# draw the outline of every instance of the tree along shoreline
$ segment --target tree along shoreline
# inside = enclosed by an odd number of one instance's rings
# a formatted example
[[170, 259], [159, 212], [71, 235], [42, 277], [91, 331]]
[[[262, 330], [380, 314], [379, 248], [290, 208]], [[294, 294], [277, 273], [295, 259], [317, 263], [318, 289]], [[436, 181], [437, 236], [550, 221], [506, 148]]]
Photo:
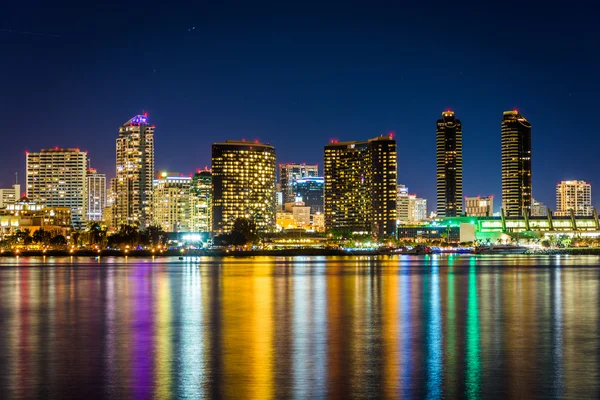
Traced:
[[67, 257], [71, 256], [78, 257], [89, 257], [93, 258], [100, 257], [195, 257], [203, 256], [224, 257], [243, 257], [266, 256], [336, 256], [359, 255], [376, 255], [389, 254], [389, 251], [372, 251], [348, 252], [336, 249], [294, 249], [272, 250], [228, 250], [220, 249], [186, 250], [184, 253], [179, 250], [166, 250], [161, 252], [148, 250], [104, 250], [98, 251], [81, 249], [72, 251], [66, 250], [49, 250], [45, 251], [39, 250], [7, 251], [0, 253], [0, 257]]

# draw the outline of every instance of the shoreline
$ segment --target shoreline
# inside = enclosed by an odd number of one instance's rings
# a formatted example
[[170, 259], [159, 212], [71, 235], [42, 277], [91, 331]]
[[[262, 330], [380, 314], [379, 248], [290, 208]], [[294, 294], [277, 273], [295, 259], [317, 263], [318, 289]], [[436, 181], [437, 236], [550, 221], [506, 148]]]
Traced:
[[[160, 256], [165, 257], [198, 257], [202, 256], [221, 257], [240, 257], [273, 256], [291, 257], [296, 256], [368, 256], [391, 255], [406, 255], [401, 253], [395, 253], [385, 250], [357, 251], [351, 252], [335, 249], [288, 249], [284, 250], [257, 250], [237, 251], [215, 250], [190, 250], [183, 252], [176, 250], [169, 250], [161, 252], [154, 252], [147, 250], [131, 250], [127, 252], [119, 250], [103, 250], [99, 252], [90, 250], [78, 250], [73, 252], [66, 250], [32, 250], [15, 252], [11, 251], [4, 251], [0, 253], [0, 257], [67, 257], [71, 256], [96, 258], [97, 257], [126, 257], [143, 258]], [[522, 255], [526, 256], [539, 255], [600, 255], [600, 247], [592, 248], [572, 248], [556, 249], [534, 250], [528, 251]], [[471, 253], [462, 253], [462, 255], [474, 255]], [[459, 253], [443, 253], [448, 255], [452, 254], [456, 255]]]

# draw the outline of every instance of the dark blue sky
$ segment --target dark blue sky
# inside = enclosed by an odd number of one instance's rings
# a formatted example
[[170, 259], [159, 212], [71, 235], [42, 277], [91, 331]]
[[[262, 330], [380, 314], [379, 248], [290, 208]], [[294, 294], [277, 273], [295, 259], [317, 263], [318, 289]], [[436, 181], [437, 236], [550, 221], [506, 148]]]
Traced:
[[0, 126], [4, 144], [0, 175], [0, 184], [10, 185], [16, 171], [24, 173], [24, 151], [57, 146], [87, 148], [93, 166], [113, 177], [115, 140], [119, 125], [145, 109], [156, 126], [156, 169], [189, 173], [210, 164], [211, 142], [229, 139], [257, 139], [275, 145], [279, 162], [322, 162], [323, 148], [329, 139], [362, 140], [393, 131], [398, 139], [399, 178], [412, 192], [428, 199], [430, 210], [435, 204], [435, 123], [442, 110], [452, 108], [463, 123], [465, 195], [495, 195], [500, 201], [500, 123], [503, 111], [516, 108], [533, 124], [533, 196], [555, 208], [555, 184], [562, 179], [585, 179], [600, 188], [597, 153], [600, 142], [598, 133], [600, 38], [595, 9], [574, 2], [551, 6], [551, 2], [502, 4], [435, 2], [348, 2], [329, 5], [294, 2], [260, 3], [214, 2], [124, 2], [85, 4], [30, 1], [3, 5], [0, 11]]

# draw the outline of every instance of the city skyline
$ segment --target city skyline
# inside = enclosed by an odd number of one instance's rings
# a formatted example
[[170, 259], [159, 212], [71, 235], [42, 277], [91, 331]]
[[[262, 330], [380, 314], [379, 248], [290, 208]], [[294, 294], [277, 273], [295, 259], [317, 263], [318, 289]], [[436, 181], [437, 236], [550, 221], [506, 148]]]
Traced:
[[[153, 135], [156, 128], [155, 125], [150, 123], [151, 119], [147, 113], [137, 115], [128, 120], [126, 124], [120, 127], [119, 129], [122, 130], [124, 126], [127, 126], [131, 125], [131, 121], [135, 120], [137, 125], [146, 125], [151, 129], [152, 141], [154, 141]], [[276, 181], [281, 182], [281, 168], [285, 166], [293, 166], [295, 165], [305, 167], [311, 167], [319, 168], [318, 166], [324, 164], [324, 160], [318, 163], [313, 163], [299, 162], [295, 161], [291, 162], [281, 163], [277, 159], [278, 170], [276, 176]], [[110, 170], [108, 171], [100, 171], [101, 175], [102, 174], [112, 178], [107, 179], [107, 183], [116, 179], [117, 174], [111, 175]], [[431, 202], [431, 207], [427, 208], [428, 212], [436, 212], [440, 211], [435, 207], [435, 202], [436, 196], [434, 196]], [[166, 168], [154, 168], [154, 174], [152, 178], [160, 177], [160, 171], [166, 171]], [[462, 196], [456, 196], [464, 201], [463, 197], [464, 198], [471, 197], [479, 197], [483, 196], [480, 194], [474, 196], [468, 193], [462, 192]], [[437, 186], [434, 176], [433, 182], [434, 190], [438, 191], [437, 195], [438, 203], [440, 198], [439, 189], [439, 180]], [[517, 110], [511, 110], [509, 111], [504, 111], [503, 114], [506, 119], [506, 114], [513, 114], [517, 115], [522, 118], [521, 114], [519, 114]], [[450, 110], [442, 111], [442, 116], [450, 115], [454, 118], [454, 111]], [[88, 150], [81, 150], [86, 154], [87, 158], [87, 164], [91, 169], [91, 159], [88, 154]], [[502, 204], [496, 204], [494, 208], [493, 207], [493, 212], [498, 212], [502, 208]], [[434, 133], [435, 137], [439, 140], [440, 131], [439, 124], [442, 120], [438, 120], [438, 128], [436, 133]], [[438, 158], [437, 163], [439, 164], [440, 160], [439, 159], [440, 155], [439, 150], [436, 153], [436, 157]], [[398, 171], [398, 183], [402, 181], [400, 177], [402, 172]], [[45, 150], [47, 151], [59, 149], [63, 148], [56, 146], [54, 148]], [[186, 173], [180, 175], [185, 176], [192, 176], [194, 172], [187, 174], [187, 170]], [[388, 135], [395, 136], [391, 132], [386, 135], [379, 135], [379, 137], [390, 136]], [[256, 143], [258, 142], [257, 138], [252, 141], [248, 141], [248, 143]], [[106, 189], [108, 193], [110, 191], [112, 186], [108, 185]], [[328, 143], [337, 142], [337, 139], [331, 139]], [[196, 168], [193, 172], [202, 171], [201, 168]], [[461, 131], [460, 125], [461, 125], [457, 118], [457, 122], [459, 126], [458, 131]], [[30, 154], [29, 150], [26, 150], [25, 153], [26, 159], [28, 154]], [[462, 209], [464, 207], [464, 203], [463, 202], [458, 206]], [[496, 195], [492, 194], [490, 195], [482, 195], [484, 196], [489, 196], [493, 197]], [[270, 143], [263, 143], [271, 146], [276, 147]], [[586, 177], [585, 181], [590, 181], [592, 180]], [[154, 163], [154, 158], [157, 157], [153, 154], [153, 158], [152, 162]], [[204, 168], [205, 170], [209, 168], [207, 164]], [[246, 139], [242, 139], [241, 142], [246, 142]], [[318, 170], [319, 174], [322, 175], [322, 171]], [[143, 118], [143, 123], [139, 124], [139, 123]], [[16, 173], [17, 178], [16, 179], [18, 182], [18, 173]], [[594, 203], [592, 203], [592, 207], [596, 207]], [[92, 168], [93, 170], [97, 170], [97, 168]], [[502, 199], [502, 194], [500, 194], [500, 198]], [[460, 158], [462, 158], [462, 154], [460, 154]], [[574, 180], [581, 179], [579, 177]], [[154, 148], [151, 152], [154, 153]], [[152, 148], [154, 145], [152, 142]], [[572, 178], [567, 180], [573, 180]], [[25, 190], [23, 194], [26, 194]], [[79, 148], [76, 149], [79, 151]], [[532, 181], [535, 182], [535, 179]], [[297, 159], [300, 157], [296, 157]], [[114, 169], [116, 173], [116, 169]], [[501, 134], [502, 136], [502, 129]], [[439, 148], [439, 142], [438, 145]]]
[[[194, 171], [210, 164], [211, 143], [229, 138], [257, 139], [278, 147], [278, 163], [294, 162], [321, 163], [321, 146], [331, 138], [354, 140], [394, 132], [399, 144], [399, 180], [433, 204], [435, 193], [435, 135], [432, 124], [442, 110], [453, 109], [463, 122], [464, 195], [500, 195], [500, 124], [503, 110], [518, 109], [533, 124], [533, 196], [546, 204], [554, 204], [554, 185], [563, 180], [584, 179], [598, 185], [594, 151], [600, 144], [594, 122], [599, 82], [594, 66], [598, 58], [589, 30], [596, 24], [584, 8], [554, 8], [548, 4], [542, 11], [523, 3], [511, 22], [529, 27], [519, 32], [504, 29], [505, 18], [493, 5], [483, 4], [476, 8], [458, 4], [452, 6], [456, 22], [450, 29], [443, 23], [444, 14], [429, 15], [430, 5], [393, 6], [389, 9], [359, 13], [358, 7], [319, 7], [321, 20], [309, 12], [296, 16], [284, 4], [267, 15], [242, 5], [237, 16], [217, 4], [204, 7], [193, 5], [167, 10], [151, 1], [145, 4], [144, 15], [161, 23], [136, 27], [126, 22], [139, 9], [123, 1], [118, 12], [104, 11], [98, 4], [85, 12], [78, 6], [63, 10], [53, 6], [10, 4], [6, 13], [13, 16], [4, 26], [15, 31], [49, 33], [60, 37], [1, 32], [0, 43], [7, 60], [0, 68], [5, 81], [0, 106], [0, 128], [10, 139], [10, 151], [0, 169], [0, 182], [4, 188], [13, 183], [14, 172], [24, 172], [23, 151], [43, 148], [76, 146], [89, 151], [93, 167], [110, 175], [114, 142], [107, 140], [126, 118], [146, 110], [157, 127], [157, 169], [172, 171]], [[137, 66], [122, 64], [132, 54], [141, 54]], [[123, 26], [119, 31], [108, 28], [102, 20]], [[43, 128], [32, 128], [29, 120], [43, 121]], [[422, 11], [430, 17], [417, 19]], [[555, 54], [568, 54], [559, 60]], [[103, 18], [89, 18], [99, 13]]]

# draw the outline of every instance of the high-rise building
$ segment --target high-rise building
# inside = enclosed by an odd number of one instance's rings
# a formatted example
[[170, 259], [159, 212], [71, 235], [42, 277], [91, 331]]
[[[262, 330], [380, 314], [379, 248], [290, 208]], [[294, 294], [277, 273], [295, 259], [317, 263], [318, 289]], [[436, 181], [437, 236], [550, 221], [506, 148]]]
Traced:
[[4, 189], [0, 189], [0, 208], [4, 208], [9, 204], [13, 204], [21, 198], [21, 191], [20, 184], [15, 184], [10, 188]]
[[547, 206], [543, 203], [536, 200], [532, 198], [531, 207], [531, 216], [536, 216], [540, 217], [545, 216], [543, 217], [548, 216], [548, 210]]
[[119, 128], [119, 136], [116, 141], [116, 176], [114, 214], [114, 220], [116, 227], [126, 224], [139, 226], [142, 230], [152, 224], [152, 203], [154, 168], [154, 131], [155, 127], [149, 124], [147, 115], [138, 115], [132, 118]]
[[162, 172], [153, 182], [153, 208], [152, 212], [154, 224], [159, 225], [166, 232], [188, 232], [189, 212], [190, 189], [192, 178], [183, 176], [178, 173], [170, 172]]
[[417, 198], [416, 195], [408, 195], [408, 216], [409, 214], [408, 221], [411, 222], [417, 222], [425, 220], [427, 217], [427, 200], [422, 198]]
[[254, 142], [228, 140], [221, 143], [214, 143], [212, 147], [213, 213], [213, 233], [230, 232], [237, 218], [247, 218], [254, 221], [259, 232], [269, 232], [275, 229], [276, 219], [276, 162], [275, 148], [271, 145]]
[[502, 207], [507, 217], [522, 216], [524, 209], [530, 212], [531, 206], [532, 191], [531, 158], [531, 124], [520, 114], [516, 111], [504, 111], [502, 123]]
[[199, 171], [193, 176], [190, 189], [190, 224], [189, 228], [190, 232], [212, 232], [212, 172], [207, 169], [202, 171]]
[[310, 207], [311, 213], [324, 212], [324, 189], [325, 183], [323, 177], [308, 177], [296, 179], [293, 186], [295, 197], [301, 197], [306, 206]]
[[591, 184], [584, 181], [570, 180], [568, 181], [563, 181], [557, 184], [556, 193], [556, 216], [570, 216], [572, 210], [575, 216], [592, 216], [593, 212], [591, 193]]
[[26, 153], [26, 168], [27, 196], [31, 201], [38, 202], [49, 208], [69, 208], [71, 212], [71, 222], [74, 229], [84, 229], [86, 222], [86, 187], [87, 153], [74, 148], [56, 148], [52, 149], [44, 149], [39, 152]]
[[453, 217], [462, 215], [463, 166], [462, 161], [462, 126], [461, 121], [455, 118], [454, 112], [448, 110], [442, 113], [442, 118], [437, 121], [436, 143], [437, 177], [437, 215], [440, 217]]
[[396, 141], [390, 136], [379, 137], [363, 142], [342, 142], [332, 141], [324, 147], [325, 205], [325, 219], [327, 229], [371, 232], [380, 237], [395, 234], [397, 210], [397, 164]]
[[409, 195], [408, 188], [402, 184], [397, 184], [397, 217], [398, 223], [405, 223], [410, 220], [409, 215]]
[[104, 208], [106, 207], [106, 175], [97, 173], [97, 170], [91, 168], [87, 170], [86, 181], [87, 221], [103, 221]]
[[475, 216], [480, 217], [493, 215], [493, 196], [479, 196], [475, 197], [465, 197], [465, 214], [468, 216]]
[[103, 212], [103, 222], [110, 228], [116, 229], [117, 225], [115, 216], [116, 192], [116, 178], [111, 178], [107, 191], [106, 201], [106, 205]]
[[300, 164], [288, 163], [286, 164], [280, 164], [279, 167], [281, 190], [283, 193], [283, 203], [294, 202], [296, 195], [294, 189], [294, 184], [297, 179], [313, 177], [318, 177], [318, 164], [306, 164], [304, 163]]

